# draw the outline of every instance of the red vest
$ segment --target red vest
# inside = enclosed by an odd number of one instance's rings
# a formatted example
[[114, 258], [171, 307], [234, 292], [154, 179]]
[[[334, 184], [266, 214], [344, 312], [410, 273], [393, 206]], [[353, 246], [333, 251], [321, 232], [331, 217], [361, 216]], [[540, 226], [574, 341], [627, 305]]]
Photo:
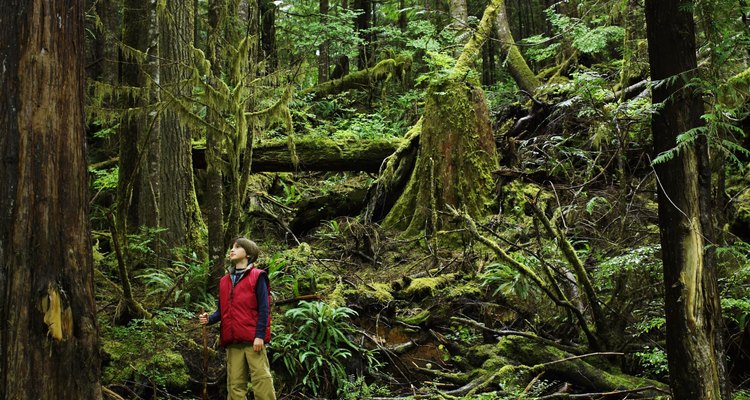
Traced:
[[[259, 313], [255, 290], [256, 284], [263, 273], [267, 273], [263, 270], [252, 266], [233, 287], [230, 275], [224, 275], [220, 281], [219, 290], [221, 321], [221, 328], [220, 343], [223, 348], [234, 343], [253, 343], [256, 336], [256, 329]], [[269, 308], [269, 312], [264, 341], [270, 343], [271, 315]], [[271, 301], [270, 282], [268, 288], [268, 303], [270, 308]]]

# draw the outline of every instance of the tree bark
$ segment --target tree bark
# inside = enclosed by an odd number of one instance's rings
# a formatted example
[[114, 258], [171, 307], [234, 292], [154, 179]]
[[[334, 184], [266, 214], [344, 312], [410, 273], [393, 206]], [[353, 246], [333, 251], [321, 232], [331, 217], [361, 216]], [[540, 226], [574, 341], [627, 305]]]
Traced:
[[0, 103], [0, 169], [0, 299], [0, 399], [101, 399], [100, 361], [93, 279], [94, 273], [90, 239], [83, 102], [84, 94], [84, 5], [82, 1], [58, 0], [7, 0], [0, 3], [0, 87], [3, 94]]
[[647, 30], [652, 81], [664, 81], [652, 89], [653, 103], [663, 103], [664, 108], [652, 117], [655, 154], [672, 151], [673, 157], [655, 165], [658, 188], [658, 204], [664, 274], [667, 335], [667, 351], [671, 384], [675, 400], [716, 400], [729, 397], [729, 393], [722, 393], [723, 369], [723, 350], [716, 347], [721, 319], [715, 267], [711, 253], [705, 249], [712, 238], [710, 195], [710, 175], [705, 137], [699, 137], [688, 143], [683, 143], [679, 152], [675, 151], [678, 136], [701, 124], [700, 118], [703, 112], [701, 95], [685, 84], [697, 68], [692, 1], [676, 0], [646, 0]]
[[278, 59], [275, 36], [276, 30], [275, 22], [276, 10], [277, 7], [273, 1], [269, 0], [260, 0], [259, 4], [261, 16], [261, 27], [260, 32], [262, 56], [265, 62], [265, 73], [269, 74], [278, 69]]
[[[224, 191], [223, 176], [220, 165], [221, 159], [221, 138], [218, 132], [207, 130], [206, 137], [206, 150], [203, 158], [206, 162], [206, 193], [203, 212], [207, 227], [208, 239], [208, 254], [211, 266], [209, 274], [209, 289], [215, 292], [218, 288], [220, 279], [224, 274], [223, 266], [226, 248], [224, 226]], [[223, 35], [227, 12], [226, 0], [210, 0], [209, 9], [208, 55], [214, 80], [221, 76], [220, 48], [219, 44]], [[207, 111], [207, 119], [209, 123], [214, 124], [220, 120], [220, 114], [210, 107]], [[193, 162], [195, 165], [195, 155], [193, 155]], [[216, 82], [211, 83], [216, 86]]]
[[455, 39], [456, 47], [454, 51], [454, 56], [458, 57], [461, 51], [461, 47], [468, 41], [469, 28], [468, 23], [468, 9], [466, 0], [450, 0], [450, 14], [452, 20], [449, 26], [451, 27], [455, 35]]
[[[325, 40], [318, 46], [318, 84], [328, 81], [329, 77], [330, 60], [329, 57], [329, 40]], [[321, 24], [326, 24], [327, 22], [329, 10], [329, 0], [319, 0], [319, 11], [321, 19]]]
[[358, 68], [360, 71], [368, 68], [373, 65], [375, 59], [372, 47], [372, 36], [370, 29], [372, 26], [372, 12], [373, 4], [372, 0], [353, 0], [352, 8], [361, 12], [355, 19], [355, 28], [363, 42], [359, 45]]
[[[168, 248], [183, 248], [198, 251], [198, 233], [201, 223], [194, 186], [191, 155], [191, 133], [185, 124], [181, 123], [176, 112], [167, 107], [161, 116], [160, 133], [161, 140], [160, 169], [159, 208], [160, 227], [167, 228], [162, 237]], [[171, 102], [191, 94], [192, 87], [184, 82], [189, 79], [189, 71], [182, 65], [189, 65], [191, 58], [190, 48], [193, 42], [193, 2], [189, 0], [167, 0], [164, 12], [159, 17], [160, 84], [162, 88], [161, 99]]]
[[[119, 167], [116, 224], [118, 232], [122, 235], [124, 247], [126, 235], [137, 231], [138, 227], [142, 225], [153, 227], [158, 226], [158, 162], [159, 145], [158, 120], [152, 119], [140, 112], [135, 112], [131, 115], [124, 115], [118, 131], [119, 141]], [[125, 86], [136, 87], [148, 87], [148, 72], [158, 76], [158, 69], [153, 67], [156, 59], [153, 49], [149, 50], [152, 45], [152, 34], [155, 28], [154, 9], [147, 0], [125, 0], [123, 7], [123, 28], [122, 41], [124, 45], [150, 55], [145, 59], [139, 60], [125, 53], [120, 61], [120, 83]], [[146, 106], [154, 98], [129, 98], [125, 100], [126, 107], [133, 109]]]

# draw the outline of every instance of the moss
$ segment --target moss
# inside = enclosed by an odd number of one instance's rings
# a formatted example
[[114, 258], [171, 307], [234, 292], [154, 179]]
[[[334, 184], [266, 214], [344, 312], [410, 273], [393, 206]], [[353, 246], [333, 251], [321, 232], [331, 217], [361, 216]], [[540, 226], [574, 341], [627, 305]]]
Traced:
[[403, 290], [404, 294], [409, 295], [415, 295], [419, 296], [426, 295], [433, 295], [435, 291], [449, 282], [454, 280], [457, 274], [453, 273], [436, 276], [437, 277], [427, 277], [412, 279], [408, 287]]
[[379, 302], [386, 303], [391, 301], [394, 299], [391, 290], [391, 285], [384, 283], [372, 283], [366, 286], [360, 288], [369, 295]]
[[423, 236], [425, 231], [430, 234], [449, 227], [451, 222], [437, 213], [449, 206], [463, 209], [472, 217], [481, 217], [487, 213], [491, 201], [494, 184], [492, 173], [497, 167], [494, 137], [491, 130], [486, 102], [481, 86], [470, 77], [437, 79], [432, 81], [427, 91], [425, 109], [417, 159], [409, 180], [395, 204], [384, 220], [384, 226], [403, 231], [402, 237], [410, 238]]
[[451, 299], [455, 298], [464, 297], [476, 298], [482, 295], [482, 291], [480, 287], [476, 282], [469, 282], [469, 283], [458, 285], [454, 285], [444, 289], [443, 292], [447, 298]]
[[407, 316], [398, 317], [397, 319], [402, 322], [411, 325], [419, 325], [423, 323], [428, 320], [431, 315], [430, 310], [422, 310], [414, 314]]
[[188, 370], [182, 355], [169, 349], [160, 349], [153, 353], [140, 347], [134, 343], [130, 343], [126, 341], [108, 340], [104, 338], [103, 343], [103, 349], [109, 356], [110, 361], [103, 371], [103, 382], [118, 382], [129, 381], [140, 376], [144, 376], [158, 385], [173, 388], [184, 388], [188, 386], [189, 380]]

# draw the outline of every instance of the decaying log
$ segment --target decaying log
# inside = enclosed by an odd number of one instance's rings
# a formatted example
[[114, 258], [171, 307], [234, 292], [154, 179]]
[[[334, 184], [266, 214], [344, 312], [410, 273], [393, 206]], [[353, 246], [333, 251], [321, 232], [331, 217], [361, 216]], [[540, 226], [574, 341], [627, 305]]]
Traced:
[[297, 211], [294, 217], [290, 223], [290, 229], [296, 234], [303, 233], [321, 224], [321, 222], [343, 216], [353, 216], [360, 213], [366, 204], [367, 188], [356, 188], [349, 190], [331, 192], [325, 195], [305, 199], [294, 205]]
[[[299, 161], [295, 166], [289, 144], [286, 139], [272, 140], [256, 143], [253, 148], [252, 172], [286, 172], [309, 171], [351, 171], [378, 172], [384, 159], [396, 151], [404, 139], [342, 140], [335, 140], [323, 138], [297, 138], [293, 140], [293, 149]], [[195, 169], [206, 169], [205, 149], [193, 149], [193, 165]]]

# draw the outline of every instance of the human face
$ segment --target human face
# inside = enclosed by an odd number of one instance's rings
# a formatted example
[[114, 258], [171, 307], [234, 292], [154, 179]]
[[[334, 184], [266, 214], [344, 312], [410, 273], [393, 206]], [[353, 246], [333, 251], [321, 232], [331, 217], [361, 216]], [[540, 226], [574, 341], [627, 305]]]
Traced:
[[242, 262], [242, 261], [247, 259], [247, 254], [245, 250], [245, 249], [240, 246], [235, 242], [230, 250], [229, 255], [230, 261], [234, 263]]

